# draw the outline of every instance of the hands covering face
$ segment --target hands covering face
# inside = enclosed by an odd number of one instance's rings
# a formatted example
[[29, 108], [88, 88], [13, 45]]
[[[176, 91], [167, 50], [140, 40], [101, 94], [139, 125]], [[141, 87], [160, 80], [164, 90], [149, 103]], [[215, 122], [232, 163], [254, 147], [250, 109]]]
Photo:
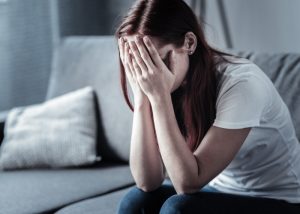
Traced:
[[[163, 96], [171, 93], [172, 88], [175, 82], [175, 76], [169, 69], [162, 60], [157, 50], [148, 36], [142, 37], [136, 35], [134, 41], [125, 42], [123, 38], [119, 38], [119, 43], [120, 51], [124, 54], [121, 54], [121, 58], [123, 65], [130, 69], [125, 69], [127, 78], [132, 82], [136, 82], [147, 96], [150, 101], [160, 96]], [[173, 50], [170, 55], [170, 64], [172, 60]]]

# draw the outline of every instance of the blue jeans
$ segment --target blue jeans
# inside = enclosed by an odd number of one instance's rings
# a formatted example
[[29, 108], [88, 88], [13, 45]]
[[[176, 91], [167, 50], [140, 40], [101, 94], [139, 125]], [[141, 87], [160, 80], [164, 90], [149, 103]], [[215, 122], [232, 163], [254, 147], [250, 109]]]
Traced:
[[261, 198], [237, 195], [222, 193], [212, 187], [207, 185], [196, 193], [181, 194], [177, 194], [171, 182], [166, 178], [162, 185], [156, 190], [149, 192], [145, 192], [135, 186], [131, 188], [121, 200], [118, 205], [118, 214], [179, 214], [200, 213], [219, 214], [226, 213], [230, 214], [241, 213], [245, 214], [249, 213], [253, 214], [268, 213], [300, 213], [300, 204], [293, 204], [280, 200], [265, 198]]

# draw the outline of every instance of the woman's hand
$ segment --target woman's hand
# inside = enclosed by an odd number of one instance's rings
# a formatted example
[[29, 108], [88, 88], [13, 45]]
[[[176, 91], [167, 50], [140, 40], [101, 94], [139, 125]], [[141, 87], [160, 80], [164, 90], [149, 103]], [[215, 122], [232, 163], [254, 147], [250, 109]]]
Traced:
[[[151, 41], [149, 37], [145, 36], [143, 39], [136, 35], [135, 40], [130, 42], [130, 49], [134, 56], [132, 59], [132, 66], [135, 71], [137, 80], [141, 88], [148, 98], [151, 103], [156, 100], [160, 100], [160, 98], [170, 94], [172, 89], [175, 82], [175, 76], [168, 68], [162, 60], [157, 50]], [[173, 51], [171, 52], [170, 60], [172, 58]]]
[[136, 106], [140, 106], [146, 104], [146, 103], [149, 104], [149, 101], [147, 97], [141, 89], [137, 80], [137, 78], [135, 72], [133, 68], [132, 61], [131, 57], [129, 53], [129, 47], [128, 42], [125, 42], [123, 37], [122, 39], [122, 37], [118, 39], [118, 43], [121, 61], [122, 61], [126, 75], [127, 78], [130, 84], [131, 88], [133, 92], [134, 98], [134, 105]]

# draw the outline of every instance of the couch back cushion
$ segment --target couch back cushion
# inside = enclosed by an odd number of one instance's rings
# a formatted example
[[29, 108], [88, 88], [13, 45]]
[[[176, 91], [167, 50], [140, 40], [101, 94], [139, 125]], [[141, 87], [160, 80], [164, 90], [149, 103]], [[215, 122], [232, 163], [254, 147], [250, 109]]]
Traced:
[[271, 79], [279, 93], [289, 109], [296, 133], [298, 139], [300, 139], [300, 82], [300, 54], [294, 53], [262, 53], [247, 51], [234, 51], [230, 50], [227, 51], [240, 56], [250, 60], [260, 67], [267, 75]]
[[98, 123], [98, 134], [97, 138], [98, 142], [98, 153], [102, 156], [102, 160], [115, 161], [123, 161], [128, 162], [129, 158], [129, 154], [132, 120], [133, 114], [126, 104], [121, 91], [119, 69], [118, 59], [117, 42], [113, 36], [76, 36], [72, 37], [65, 37], [61, 42], [61, 44], [55, 52], [53, 61], [52, 68], [46, 100], [88, 85], [92, 86], [96, 92], [96, 103]]

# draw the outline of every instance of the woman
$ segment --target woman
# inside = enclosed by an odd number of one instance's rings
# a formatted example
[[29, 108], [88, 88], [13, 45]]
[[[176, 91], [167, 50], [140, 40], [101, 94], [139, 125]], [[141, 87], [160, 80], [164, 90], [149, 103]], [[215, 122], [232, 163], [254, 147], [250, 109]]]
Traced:
[[[134, 111], [130, 153], [130, 168], [136, 184], [122, 199], [118, 206], [118, 213], [269, 213], [273, 212], [288, 213], [300, 213], [300, 148], [287, 106], [283, 102], [271, 81], [257, 66], [250, 61], [223, 53], [209, 46], [205, 39], [203, 31], [191, 9], [183, 0], [138, 0], [133, 6], [123, 20], [116, 33], [120, 55], [121, 80], [124, 96], [130, 108]], [[127, 88], [126, 79], [128, 80], [134, 96], [134, 106], [130, 103]], [[166, 172], [170, 180], [165, 180]]]

